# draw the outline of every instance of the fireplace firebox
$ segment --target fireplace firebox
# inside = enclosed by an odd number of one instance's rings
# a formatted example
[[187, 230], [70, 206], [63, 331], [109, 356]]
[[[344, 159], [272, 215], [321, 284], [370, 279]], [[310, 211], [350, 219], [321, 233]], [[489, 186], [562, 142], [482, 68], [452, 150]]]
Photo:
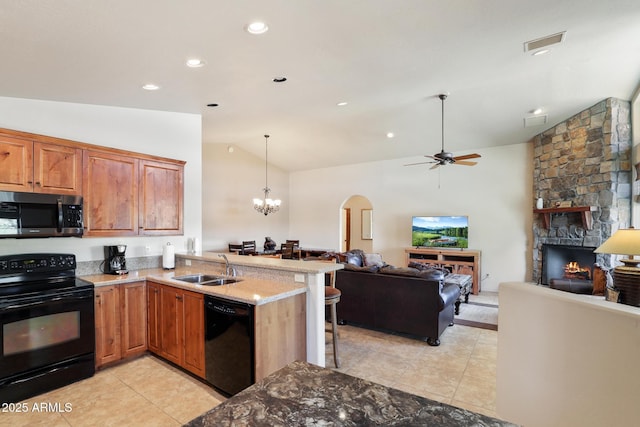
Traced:
[[595, 247], [543, 244], [542, 247], [542, 267], [541, 284], [553, 287], [563, 288], [563, 286], [576, 285], [592, 286], [593, 280], [593, 270], [596, 260]]

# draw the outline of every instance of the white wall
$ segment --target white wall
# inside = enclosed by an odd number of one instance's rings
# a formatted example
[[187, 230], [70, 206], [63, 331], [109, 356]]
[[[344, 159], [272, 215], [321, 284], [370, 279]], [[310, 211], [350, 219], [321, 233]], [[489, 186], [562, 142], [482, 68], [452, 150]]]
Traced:
[[[0, 127], [73, 140], [93, 144], [186, 161], [184, 181], [185, 186], [184, 201], [184, 236], [95, 238], [0, 239], [0, 254], [24, 253], [37, 251], [74, 253], [79, 261], [104, 260], [103, 245], [127, 244], [127, 257], [161, 255], [164, 243], [171, 241], [178, 250], [186, 250], [187, 237], [200, 237], [202, 233], [201, 194], [202, 185], [201, 142], [201, 115], [67, 103], [0, 97]], [[146, 246], [150, 246], [150, 251], [146, 251]]]
[[262, 198], [265, 184], [265, 160], [235, 147], [231, 154], [225, 144], [203, 144], [202, 150], [203, 168], [203, 250], [220, 251], [228, 249], [228, 243], [239, 243], [245, 240], [255, 240], [259, 249], [263, 247], [265, 237], [270, 236], [279, 245], [287, 239], [294, 239], [298, 236], [289, 235], [289, 173], [270, 165], [268, 171], [268, 184], [271, 189], [271, 197], [281, 199], [282, 203], [280, 211], [264, 216], [253, 209], [252, 198]]
[[497, 411], [499, 417], [526, 427], [571, 426], [625, 426], [638, 425], [640, 388], [640, 310], [636, 307], [604, 301], [602, 297], [574, 294], [525, 283], [503, 283], [500, 287], [500, 310], [498, 330], [497, 379]]
[[429, 171], [430, 165], [404, 167], [405, 163], [420, 161], [420, 157], [358, 164], [290, 173], [290, 234], [305, 242], [305, 246], [328, 248], [340, 248], [340, 207], [346, 199], [355, 194], [368, 198], [374, 209], [373, 251], [381, 253], [389, 264], [404, 265], [404, 249], [411, 244], [411, 219], [413, 215], [469, 215], [469, 248], [482, 250], [482, 276], [489, 275], [482, 283], [482, 290], [497, 291], [499, 282], [530, 279], [531, 273], [532, 173], [532, 150], [530, 144], [518, 144], [476, 151], [483, 156], [474, 167], [451, 165]]

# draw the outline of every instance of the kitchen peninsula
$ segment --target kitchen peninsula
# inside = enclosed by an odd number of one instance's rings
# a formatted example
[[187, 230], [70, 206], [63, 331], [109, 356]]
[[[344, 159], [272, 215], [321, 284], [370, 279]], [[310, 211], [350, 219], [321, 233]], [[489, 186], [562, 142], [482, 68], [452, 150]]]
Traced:
[[[239, 277], [248, 277], [295, 285], [304, 285], [307, 293], [306, 304], [306, 345], [307, 361], [320, 366], [325, 366], [324, 299], [325, 274], [344, 268], [341, 264], [337, 264], [333, 262], [292, 260], [272, 258], [225, 254], [230, 264], [235, 270]], [[217, 253], [205, 252], [199, 255], [191, 254], [176, 254], [176, 267], [183, 267], [190, 268], [195, 271], [199, 268], [217, 268], [219, 273], [225, 273], [225, 260]]]
[[216, 253], [205, 253], [197, 255], [176, 254], [176, 270], [152, 269], [133, 271], [126, 275], [118, 276], [100, 274], [96, 275], [82, 276], [84, 280], [94, 283], [98, 292], [101, 287], [135, 283], [146, 280], [152, 282], [168, 285], [190, 292], [195, 292], [260, 306], [279, 300], [301, 294], [306, 294], [306, 302], [304, 307], [306, 322], [306, 361], [322, 366], [325, 364], [324, 339], [324, 293], [325, 273], [341, 269], [341, 264], [316, 261], [285, 260], [261, 257], [254, 257], [226, 254], [230, 266], [241, 281], [228, 285], [210, 287], [174, 280], [178, 276], [201, 273], [214, 274], [226, 274], [225, 260]]

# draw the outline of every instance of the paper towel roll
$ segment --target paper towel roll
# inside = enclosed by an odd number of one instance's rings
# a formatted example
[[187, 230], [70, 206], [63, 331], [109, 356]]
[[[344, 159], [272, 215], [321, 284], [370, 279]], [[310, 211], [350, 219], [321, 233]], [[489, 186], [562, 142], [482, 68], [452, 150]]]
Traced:
[[173, 245], [169, 241], [163, 248], [162, 264], [164, 269], [175, 269], [175, 250]]
[[200, 253], [201, 249], [200, 241], [199, 238], [195, 237], [193, 239], [193, 250], [195, 254], [196, 254]]

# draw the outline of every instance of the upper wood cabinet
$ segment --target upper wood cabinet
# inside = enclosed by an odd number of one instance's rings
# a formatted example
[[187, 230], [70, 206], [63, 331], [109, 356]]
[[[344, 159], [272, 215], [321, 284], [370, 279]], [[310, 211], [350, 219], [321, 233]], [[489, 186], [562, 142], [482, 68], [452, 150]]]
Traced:
[[138, 184], [139, 160], [133, 157], [105, 152], [89, 150], [84, 150], [84, 212], [85, 236], [121, 236], [138, 234]]
[[185, 232], [183, 227], [184, 185], [184, 161], [169, 159], [57, 138], [0, 128], [0, 191], [13, 191], [81, 195], [84, 199], [84, 212], [85, 236], [106, 237], [144, 235], [181, 235]]
[[66, 146], [33, 141], [5, 136], [0, 136], [0, 190], [7, 191], [14, 191], [82, 195], [82, 149]]
[[139, 225], [139, 233], [146, 235], [176, 235], [183, 234], [183, 165], [174, 163], [142, 160], [140, 164]]

